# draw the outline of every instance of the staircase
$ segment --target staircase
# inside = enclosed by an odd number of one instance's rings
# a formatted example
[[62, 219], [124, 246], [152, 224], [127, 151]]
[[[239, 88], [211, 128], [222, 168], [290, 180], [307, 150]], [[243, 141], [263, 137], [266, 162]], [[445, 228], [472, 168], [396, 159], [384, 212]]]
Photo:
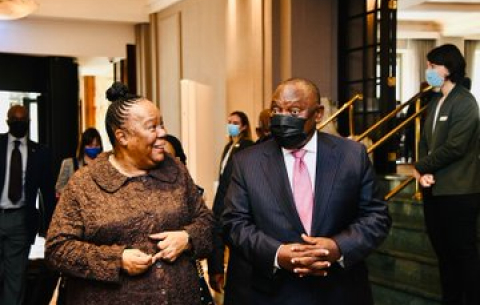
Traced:
[[[424, 224], [422, 203], [412, 198], [415, 191], [414, 184], [411, 184], [388, 202], [393, 223], [389, 235], [380, 248], [367, 259], [370, 273], [370, 277], [376, 305], [440, 305], [440, 291], [439, 276], [436, 258], [426, 234]], [[380, 178], [380, 185], [384, 193], [391, 189], [405, 179], [405, 175], [391, 175]]]
[[[412, 198], [415, 191], [414, 184], [411, 184], [388, 202], [390, 213], [393, 221], [391, 230], [387, 238], [380, 248], [369, 256], [367, 260], [370, 273], [370, 279], [376, 305], [440, 305], [441, 293], [437, 260], [425, 231], [422, 202]], [[380, 186], [386, 193], [406, 178], [404, 174], [384, 176], [380, 180]], [[478, 234], [480, 238], [480, 222], [479, 220]]]

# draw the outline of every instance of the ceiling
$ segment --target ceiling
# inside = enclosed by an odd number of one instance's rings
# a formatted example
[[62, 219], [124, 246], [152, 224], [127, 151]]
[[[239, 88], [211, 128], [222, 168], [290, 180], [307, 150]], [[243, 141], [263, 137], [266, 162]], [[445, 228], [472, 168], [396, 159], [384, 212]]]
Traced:
[[136, 23], [149, 22], [149, 13], [159, 11], [181, 0], [35, 0], [39, 5], [38, 9], [32, 14], [30, 18], [56, 19], [67, 19], [91, 21], [119, 22], [124, 23]]
[[[444, 36], [457, 36], [471, 38], [480, 38], [480, 0], [397, 0], [398, 10], [399, 32], [405, 31], [410, 36], [416, 31], [425, 35], [432, 34]], [[56, 19], [67, 19], [130, 23], [148, 22], [149, 13], [158, 11], [181, 0], [51, 0], [36, 0], [39, 5], [38, 9], [31, 17], [35, 18]]]
[[[467, 39], [480, 39], [480, 0], [397, 0], [398, 10], [398, 38], [429, 38], [434, 39], [442, 36], [453, 37], [463, 37]], [[158, 11], [182, 0], [36, 0], [39, 5], [38, 10], [28, 17], [35, 19], [53, 19], [100, 22], [111, 22], [129, 24], [148, 22], [150, 13]], [[84, 66], [94, 67], [98, 66], [108, 67], [109, 58], [79, 58]]]
[[425, 32], [437, 32], [439, 35], [449, 37], [463, 37], [469, 39], [480, 39], [480, 0], [397, 0], [398, 8], [397, 15], [399, 23], [399, 32], [417, 27], [417, 29], [421, 29]]

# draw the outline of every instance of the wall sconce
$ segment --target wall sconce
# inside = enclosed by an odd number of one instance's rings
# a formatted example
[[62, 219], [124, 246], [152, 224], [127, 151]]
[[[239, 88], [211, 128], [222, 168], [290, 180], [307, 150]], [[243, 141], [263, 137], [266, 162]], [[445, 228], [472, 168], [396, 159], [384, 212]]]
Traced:
[[27, 16], [35, 11], [39, 7], [35, 0], [0, 0], [0, 20], [10, 20], [19, 19]]

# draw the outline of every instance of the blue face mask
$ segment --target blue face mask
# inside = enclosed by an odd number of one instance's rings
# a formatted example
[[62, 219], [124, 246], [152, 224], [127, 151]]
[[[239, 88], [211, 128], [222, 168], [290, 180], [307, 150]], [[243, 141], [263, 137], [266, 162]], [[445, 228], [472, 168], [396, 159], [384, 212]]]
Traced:
[[234, 137], [238, 136], [240, 133], [240, 126], [238, 125], [232, 124], [228, 124], [227, 127], [227, 129], [229, 136]]
[[426, 69], [426, 70], [425, 74], [427, 83], [433, 87], [440, 87], [442, 86], [444, 82], [444, 78], [441, 77], [438, 72], [434, 69]]
[[99, 147], [95, 147], [91, 148], [85, 148], [84, 150], [85, 156], [86, 154], [89, 158], [94, 159], [101, 153], [101, 148]]

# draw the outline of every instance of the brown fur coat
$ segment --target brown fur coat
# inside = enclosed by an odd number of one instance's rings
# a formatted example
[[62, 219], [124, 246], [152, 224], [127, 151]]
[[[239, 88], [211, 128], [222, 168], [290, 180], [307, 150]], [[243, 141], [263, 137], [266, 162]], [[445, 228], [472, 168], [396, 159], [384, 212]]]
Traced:
[[[212, 216], [185, 167], [167, 155], [158, 168], [151, 170], [146, 176], [129, 178], [118, 172], [108, 160], [109, 152], [99, 156], [94, 163], [78, 171], [64, 190], [54, 215], [48, 234], [46, 245], [46, 258], [53, 267], [69, 276], [67, 288], [67, 304], [72, 305], [93, 304], [97, 305], [108, 304], [168, 304], [187, 305], [199, 304], [200, 297], [197, 273], [193, 263], [193, 258], [204, 257], [212, 250]], [[137, 248], [149, 254], [156, 253], [156, 243], [148, 238], [149, 234], [170, 230], [186, 230], [191, 238], [193, 253], [184, 253], [172, 264], [162, 262], [152, 266], [143, 274], [136, 276], [130, 276], [121, 271], [122, 252], [126, 248]]]

